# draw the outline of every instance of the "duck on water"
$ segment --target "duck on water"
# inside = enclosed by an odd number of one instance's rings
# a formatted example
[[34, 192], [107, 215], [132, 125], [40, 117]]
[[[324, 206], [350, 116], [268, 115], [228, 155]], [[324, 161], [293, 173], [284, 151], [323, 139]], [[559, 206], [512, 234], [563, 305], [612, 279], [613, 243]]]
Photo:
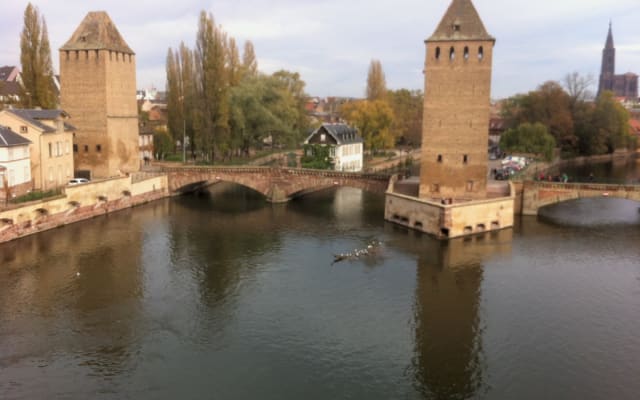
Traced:
[[379, 250], [382, 242], [374, 240], [367, 245], [367, 247], [360, 249], [354, 249], [353, 252], [334, 254], [334, 260], [332, 264], [347, 260], [352, 260], [373, 255], [375, 255]]

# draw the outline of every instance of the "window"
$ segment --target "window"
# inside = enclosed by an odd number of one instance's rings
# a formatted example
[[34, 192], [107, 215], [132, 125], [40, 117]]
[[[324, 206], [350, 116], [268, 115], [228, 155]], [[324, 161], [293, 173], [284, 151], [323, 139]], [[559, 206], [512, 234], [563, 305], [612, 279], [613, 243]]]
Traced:
[[58, 157], [62, 155], [61, 143], [59, 142], [60, 141], [56, 142], [56, 156]]
[[20, 127], [20, 133], [28, 133], [28, 127], [23, 125], [21, 126]]
[[478, 59], [481, 60], [482, 60], [484, 56], [483, 48], [481, 45], [478, 50]]
[[324, 133], [320, 135], [320, 138], [321, 142], [325, 142], [326, 140], [326, 133], [325, 135]]
[[84, 145], [84, 151], [86, 154], [89, 150], [89, 146], [88, 145]]
[[438, 60], [440, 59], [441, 51], [440, 47], [436, 47], [435, 54], [435, 59]]
[[450, 49], [450, 61], [453, 61], [455, 58], [455, 50], [453, 46]]
[[463, 163], [466, 164], [468, 163], [468, 155], [465, 154], [463, 157]]
[[52, 143], [48, 143], [49, 156], [51, 159], [53, 152], [53, 148]]
[[73, 151], [74, 153], [78, 153], [78, 146], [77, 144], [73, 144]]
[[101, 145], [99, 144], [96, 145], [96, 150], [97, 152], [101, 152]]
[[437, 184], [432, 184], [431, 187], [431, 192], [435, 193], [439, 193], [440, 192], [439, 188], [439, 184], [435, 183]]
[[471, 181], [467, 181], [466, 187], [466, 191], [469, 192], [473, 192], [474, 188], [474, 181], [469, 180]]
[[438, 155], [437, 157], [437, 161], [438, 163], [442, 163], [443, 161], [443, 157], [442, 155]]
[[466, 45], [464, 48], [464, 59], [467, 60], [469, 59], [469, 49]]

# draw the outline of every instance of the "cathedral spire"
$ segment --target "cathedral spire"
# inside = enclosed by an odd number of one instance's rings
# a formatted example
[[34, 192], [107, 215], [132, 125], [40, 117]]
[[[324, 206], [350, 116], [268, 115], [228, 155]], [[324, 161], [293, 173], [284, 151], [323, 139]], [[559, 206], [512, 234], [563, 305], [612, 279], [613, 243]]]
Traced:
[[610, 20], [608, 34], [605, 47], [607, 49], [612, 49], [614, 48], [614, 44], [612, 30], [612, 23]]

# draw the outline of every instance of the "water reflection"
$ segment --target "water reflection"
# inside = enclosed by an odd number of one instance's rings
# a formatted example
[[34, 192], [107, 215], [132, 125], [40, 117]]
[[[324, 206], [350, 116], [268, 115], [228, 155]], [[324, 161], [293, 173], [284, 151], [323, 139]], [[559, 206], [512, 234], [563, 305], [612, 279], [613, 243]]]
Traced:
[[[64, 234], [52, 231], [5, 244], [0, 247], [3, 267], [0, 271], [0, 324], [0, 367], [14, 367], [30, 376], [34, 363], [41, 367], [61, 362], [59, 355], [64, 354], [64, 362], [88, 368], [98, 376], [115, 376], [125, 371], [135, 350], [128, 346], [137, 340], [143, 290], [143, 276], [140, 266], [143, 237], [139, 230], [130, 229], [133, 219], [141, 216], [127, 211], [64, 228]], [[114, 234], [106, 237], [102, 234], [107, 225]]]
[[482, 347], [483, 323], [480, 316], [480, 310], [482, 298], [483, 260], [511, 253], [512, 230], [505, 230], [488, 235], [442, 242], [408, 231], [405, 240], [393, 244], [418, 255], [417, 266], [417, 280], [414, 311], [415, 337], [415, 355], [412, 361], [416, 389], [425, 399], [470, 399], [486, 393], [487, 362]]

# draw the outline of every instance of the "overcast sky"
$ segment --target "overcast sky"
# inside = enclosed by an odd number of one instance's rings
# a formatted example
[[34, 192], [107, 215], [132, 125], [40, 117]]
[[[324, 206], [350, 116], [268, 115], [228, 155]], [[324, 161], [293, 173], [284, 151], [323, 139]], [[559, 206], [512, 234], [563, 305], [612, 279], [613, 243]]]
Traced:
[[[163, 91], [165, 84], [165, 61], [168, 47], [177, 47], [181, 41], [194, 48], [199, 11], [204, 10], [212, 13], [217, 23], [241, 44], [248, 39], [254, 43], [260, 70], [266, 73], [281, 69], [299, 72], [307, 84], [306, 89], [310, 95], [363, 97], [365, 89], [367, 71], [371, 59], [380, 59], [390, 88], [423, 89], [424, 38], [431, 36], [451, 0], [217, 0], [213, 1], [179, 0], [36, 0], [31, 3], [36, 5], [47, 22], [56, 71], [58, 64], [58, 49], [68, 40], [88, 11], [106, 10], [129, 45], [137, 53], [137, 80], [139, 88], [155, 87]], [[492, 98], [501, 98], [535, 89], [541, 83], [548, 80], [560, 80], [571, 71], [598, 76], [609, 20], [613, 21], [614, 40], [617, 50], [616, 73], [640, 72], [640, 0], [473, 0], [489, 33], [497, 39], [494, 56]], [[28, 1], [6, 0], [0, 15], [0, 65], [19, 65], [19, 37], [23, 24], [23, 13]]]

